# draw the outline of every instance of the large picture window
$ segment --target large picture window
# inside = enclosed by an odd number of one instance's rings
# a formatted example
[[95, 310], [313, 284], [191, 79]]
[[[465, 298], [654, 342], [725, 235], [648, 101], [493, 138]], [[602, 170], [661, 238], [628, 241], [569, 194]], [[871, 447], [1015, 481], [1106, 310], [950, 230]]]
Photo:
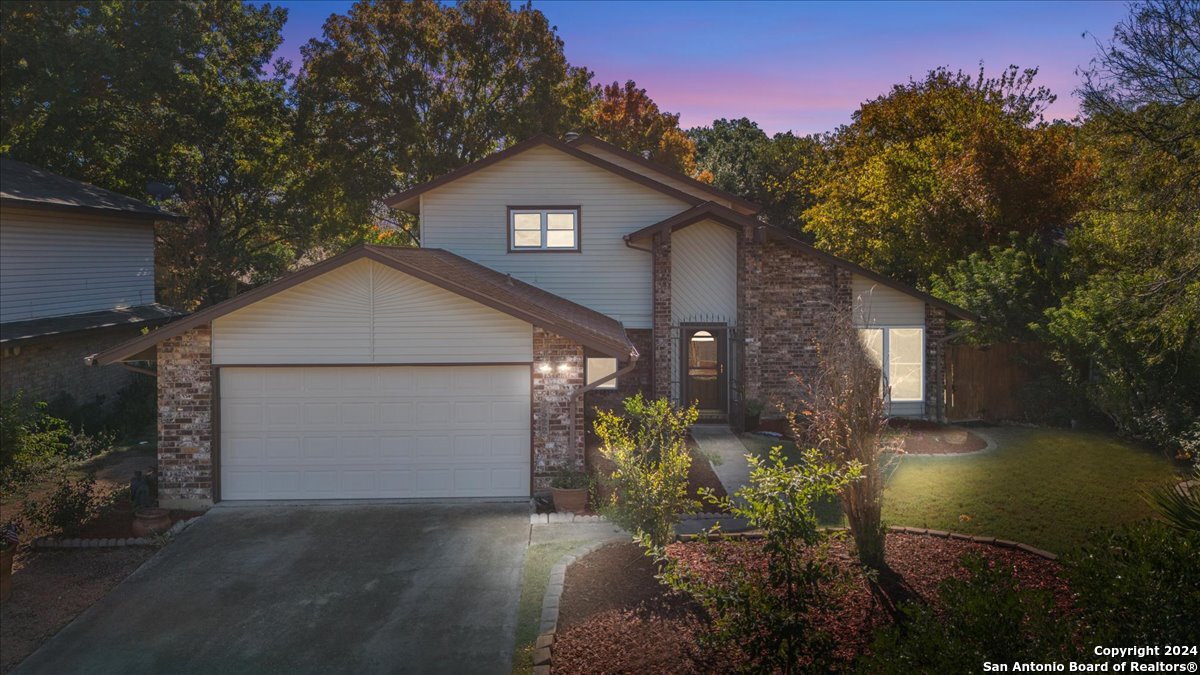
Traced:
[[891, 402], [915, 402], [924, 400], [923, 364], [925, 348], [923, 327], [888, 327], [884, 328], [864, 328], [859, 331], [865, 348], [883, 372], [883, 386], [890, 387]]
[[579, 251], [579, 207], [511, 207], [509, 211], [509, 250], [514, 251]]

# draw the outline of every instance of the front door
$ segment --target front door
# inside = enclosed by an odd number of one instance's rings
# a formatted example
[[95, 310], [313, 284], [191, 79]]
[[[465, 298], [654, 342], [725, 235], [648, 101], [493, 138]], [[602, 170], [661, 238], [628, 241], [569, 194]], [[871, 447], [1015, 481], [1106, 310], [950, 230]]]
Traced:
[[724, 419], [727, 414], [727, 397], [728, 389], [726, 328], [722, 326], [694, 326], [683, 328], [683, 400], [685, 404], [695, 403], [702, 417]]

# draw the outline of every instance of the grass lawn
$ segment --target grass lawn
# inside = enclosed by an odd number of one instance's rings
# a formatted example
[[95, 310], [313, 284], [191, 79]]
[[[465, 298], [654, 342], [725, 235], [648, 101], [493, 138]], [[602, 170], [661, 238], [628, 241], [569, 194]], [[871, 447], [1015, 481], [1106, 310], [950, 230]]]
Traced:
[[[1055, 552], [1065, 552], [1082, 541], [1094, 528], [1120, 526], [1149, 516], [1153, 513], [1140, 497], [1139, 490], [1178, 478], [1171, 464], [1160, 456], [1105, 435], [1058, 430], [999, 427], [982, 430], [998, 442], [997, 450], [962, 456], [904, 456], [888, 481], [884, 496], [884, 519], [888, 524], [930, 528], [1016, 540]], [[747, 434], [742, 441], [753, 452], [762, 453], [780, 441]], [[796, 449], [785, 447], [793, 457]]]
[[528, 674], [533, 672], [533, 662], [534, 646], [538, 634], [541, 617], [542, 603], [552, 568], [560, 559], [585, 542], [581, 541], [564, 541], [543, 543], [530, 546], [526, 553], [522, 579], [521, 595], [519, 600], [513, 662], [513, 674]]

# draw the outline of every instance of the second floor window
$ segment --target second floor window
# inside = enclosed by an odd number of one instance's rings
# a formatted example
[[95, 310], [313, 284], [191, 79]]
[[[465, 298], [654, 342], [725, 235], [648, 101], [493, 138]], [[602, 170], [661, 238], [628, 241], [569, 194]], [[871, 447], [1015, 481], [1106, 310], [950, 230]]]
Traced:
[[514, 207], [509, 209], [509, 248], [513, 251], [579, 251], [579, 207]]

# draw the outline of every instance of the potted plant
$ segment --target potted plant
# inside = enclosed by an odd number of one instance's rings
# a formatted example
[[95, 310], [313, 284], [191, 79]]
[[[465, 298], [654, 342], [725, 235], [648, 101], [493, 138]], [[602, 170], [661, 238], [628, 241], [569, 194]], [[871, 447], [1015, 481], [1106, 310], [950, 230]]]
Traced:
[[762, 401], [755, 399], [750, 399], [745, 402], [744, 417], [744, 431], [752, 431], [757, 429], [760, 423], [761, 414], [765, 406]]
[[20, 541], [19, 536], [23, 528], [17, 520], [6, 522], [0, 534], [0, 601], [7, 600], [11, 592], [11, 580], [12, 564], [16, 549]]
[[551, 482], [552, 493], [555, 510], [560, 512], [581, 513], [585, 510], [592, 481], [589, 475], [580, 471], [565, 471], [554, 477]]

